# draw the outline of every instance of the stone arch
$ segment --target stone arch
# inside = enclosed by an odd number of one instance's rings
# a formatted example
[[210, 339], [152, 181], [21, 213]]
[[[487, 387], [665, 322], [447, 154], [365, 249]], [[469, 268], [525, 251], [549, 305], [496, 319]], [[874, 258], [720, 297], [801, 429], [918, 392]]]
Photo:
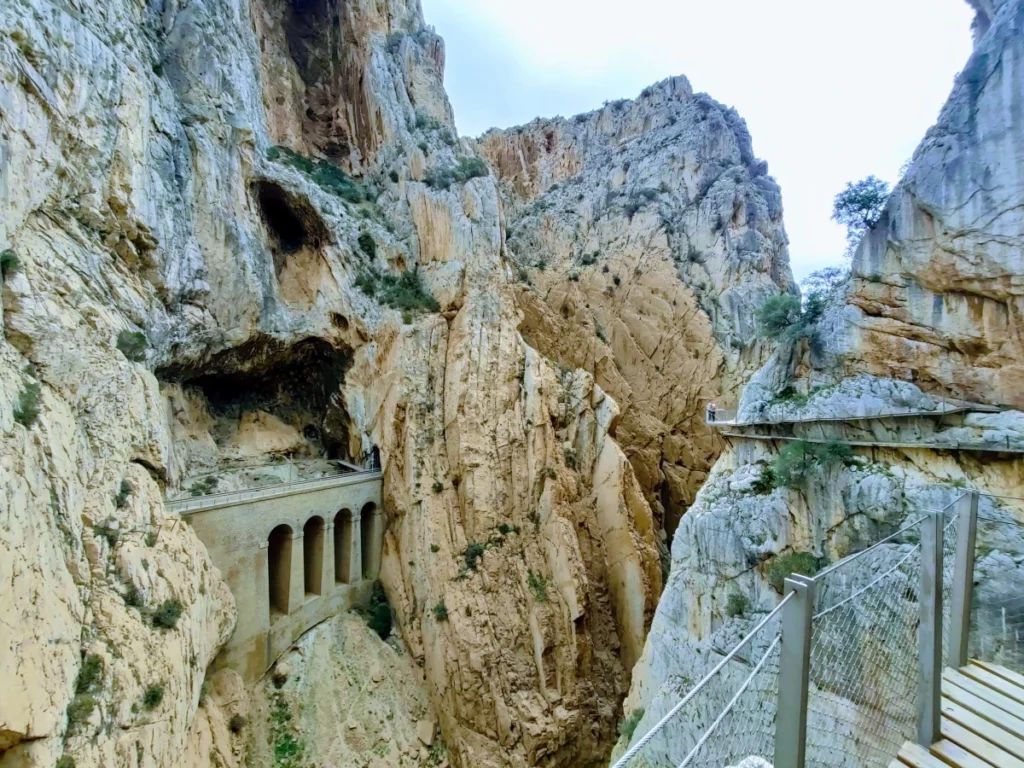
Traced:
[[353, 538], [355, 533], [352, 513], [350, 509], [344, 508], [335, 515], [334, 537], [335, 579], [337, 583], [343, 583], [347, 584], [354, 580], [352, 572]]
[[360, 535], [362, 570], [362, 578], [372, 580], [379, 577], [383, 532], [383, 521], [380, 510], [374, 502], [370, 501], [363, 506], [360, 515]]
[[306, 523], [303, 530], [304, 582], [304, 590], [307, 595], [318, 595], [323, 594], [322, 574], [323, 570], [325, 527], [323, 518], [319, 516], [313, 516]]
[[268, 534], [268, 555], [269, 606], [271, 613], [275, 611], [285, 614], [289, 613], [289, 604], [291, 569], [292, 543], [292, 528], [286, 524], [279, 524]]

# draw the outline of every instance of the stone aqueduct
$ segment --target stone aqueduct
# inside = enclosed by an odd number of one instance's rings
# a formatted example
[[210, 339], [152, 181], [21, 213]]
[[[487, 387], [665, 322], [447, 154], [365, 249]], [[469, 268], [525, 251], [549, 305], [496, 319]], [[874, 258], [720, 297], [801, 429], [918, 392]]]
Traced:
[[167, 504], [193, 527], [227, 582], [238, 606], [237, 628], [217, 661], [238, 671], [246, 681], [257, 680], [284, 651], [311, 627], [368, 599], [379, 572], [384, 527], [380, 471], [363, 471], [319, 480], [171, 502]]

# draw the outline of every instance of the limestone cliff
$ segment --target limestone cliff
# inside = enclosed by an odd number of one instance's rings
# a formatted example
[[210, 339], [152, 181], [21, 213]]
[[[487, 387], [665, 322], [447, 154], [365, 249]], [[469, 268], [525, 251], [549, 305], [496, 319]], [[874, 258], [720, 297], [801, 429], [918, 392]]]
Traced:
[[[0, 765], [154, 766], [231, 763], [276, 726], [273, 692], [239, 733], [231, 724], [250, 692], [214, 662], [235, 621], [232, 597], [192, 530], [163, 509], [163, 496], [206, 492], [222, 470], [251, 472], [282, 457], [359, 459], [380, 452], [388, 528], [382, 576], [409, 659], [425, 671], [425, 689], [450, 761], [459, 766], [588, 765], [603, 761], [615, 732], [618, 708], [660, 594], [659, 531], [663, 511], [688, 500], [717, 447], [694, 419], [702, 401], [759, 360], [760, 348], [744, 349], [750, 302], [789, 286], [777, 190], [753, 158], [742, 122], [677, 79], [656, 87], [617, 119], [608, 109], [557, 131], [592, 131], [602, 159], [588, 164], [601, 187], [573, 192], [608, 210], [587, 220], [635, 299], [602, 299], [605, 279], [595, 268], [581, 280], [612, 343], [577, 359], [554, 345], [563, 303], [527, 292], [515, 277], [536, 223], [479, 158], [475, 145], [457, 139], [443, 87], [444, 48], [414, 0], [272, 0], [153, 3], [17, 0], [0, 5], [0, 231], [3, 331], [0, 349], [0, 618], [4, 627], [0, 665]], [[664, 212], [612, 210], [603, 181], [619, 144], [638, 167], [611, 174], [628, 189], [664, 180]], [[339, 695], [324, 680], [283, 689], [302, 713], [315, 713]], [[330, 660], [336, 640], [326, 628], [301, 641], [299, 655]], [[310, 753], [327, 762], [344, 753], [330, 734], [311, 729]], [[615, 438], [621, 428], [634, 451], [650, 441], [640, 481]], [[430, 764], [396, 725], [401, 764]], [[546, 259], [566, 271], [565, 219]], [[661, 473], [675, 478], [656, 518], [649, 503], [662, 486]], [[507, 246], [508, 215], [522, 225], [524, 248]], [[657, 314], [658, 335], [646, 335], [632, 313]], [[424, 700], [411, 690], [395, 705], [421, 711]], [[382, 674], [405, 675], [406, 662], [391, 660]], [[681, 376], [694, 382], [667, 396]]]
[[608, 103], [601, 109], [569, 119], [536, 120], [519, 128], [488, 132], [476, 142], [499, 175], [508, 229], [507, 252], [518, 276], [518, 299], [525, 315], [520, 327], [528, 343], [566, 367], [586, 369], [623, 409], [617, 434], [659, 522], [670, 535], [704, 480], [722, 444], [704, 424], [704, 404], [722, 396], [735, 398], [739, 387], [764, 360], [765, 351], [753, 330], [753, 311], [766, 297], [792, 288], [780, 189], [754, 154], [750, 134], [738, 113], [693, 90], [685, 77], [675, 77], [646, 88], [637, 99]]
[[[940, 509], [966, 487], [1009, 498], [982, 498], [983, 514], [996, 521], [1024, 523], [1024, 463], [1017, 452], [1024, 444], [1024, 413], [1008, 409], [998, 413], [973, 412], [961, 401], [1020, 407], [1020, 290], [1024, 276], [1020, 255], [1024, 190], [1014, 169], [1022, 162], [1020, 97], [1024, 63], [1024, 6], [1019, 1], [980, 5], [975, 49], [938, 120], [921, 143], [877, 226], [869, 232], [854, 256], [851, 280], [828, 295], [822, 318], [798, 342], [784, 342], [747, 385], [738, 401], [740, 420], [764, 424], [742, 428], [751, 436], [778, 440], [732, 438], [673, 540], [671, 573], [624, 706], [625, 713], [643, 710], [634, 734], [643, 734], [781, 598], [772, 570], [786, 556], [804, 552], [812, 562], [833, 562], [880, 539], [920, 511]], [[979, 599], [996, 601], [1018, 594], [1024, 579], [1024, 545], [1018, 525], [991, 528], [982, 535], [978, 582], [993, 587]], [[850, 445], [842, 460], [818, 463], [791, 487], [781, 487], [770, 471], [783, 447], [801, 439]], [[676, 764], [704, 727], [683, 717], [652, 743], [646, 755], [651, 765]], [[872, 743], [875, 734], [838, 732], [832, 724], [823, 731], [838, 751], [853, 756], [889, 746]], [[883, 561], [865, 557], [848, 571], [853, 584], [878, 571]], [[907, 545], [897, 539], [878, 556], [886, 558]], [[836, 700], [855, 722], [859, 704]], [[957, 450], [958, 443], [986, 447], [984, 451]]]

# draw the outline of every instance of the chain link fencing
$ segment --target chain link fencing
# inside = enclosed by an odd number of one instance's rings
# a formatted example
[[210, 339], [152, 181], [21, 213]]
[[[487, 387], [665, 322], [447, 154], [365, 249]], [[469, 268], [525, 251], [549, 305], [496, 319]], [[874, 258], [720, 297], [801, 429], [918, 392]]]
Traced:
[[978, 515], [975, 554], [975, 585], [972, 598], [969, 654], [971, 658], [1004, 666], [1019, 673], [1024, 673], [1024, 526], [1006, 509], [996, 504], [990, 503], [983, 506]]

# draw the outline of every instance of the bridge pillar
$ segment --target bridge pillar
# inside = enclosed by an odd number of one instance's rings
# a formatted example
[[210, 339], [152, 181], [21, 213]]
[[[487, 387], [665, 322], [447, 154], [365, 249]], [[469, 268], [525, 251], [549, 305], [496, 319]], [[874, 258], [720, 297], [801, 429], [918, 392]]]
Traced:
[[333, 545], [335, 541], [335, 525], [333, 521], [327, 521], [325, 524], [324, 535], [324, 546], [323, 555], [321, 559], [322, 566], [321, 571], [321, 594], [326, 595], [332, 592], [335, 587], [335, 549]]
[[291, 535], [290, 577], [287, 614], [292, 614], [303, 604], [305, 597], [304, 549], [303, 542], [305, 536], [300, 532]]
[[361, 539], [362, 533], [361, 517], [360, 513], [353, 511], [352, 516], [351, 535], [349, 541], [349, 548], [348, 559], [349, 571], [347, 575], [347, 584], [355, 584], [362, 580], [362, 543]]

